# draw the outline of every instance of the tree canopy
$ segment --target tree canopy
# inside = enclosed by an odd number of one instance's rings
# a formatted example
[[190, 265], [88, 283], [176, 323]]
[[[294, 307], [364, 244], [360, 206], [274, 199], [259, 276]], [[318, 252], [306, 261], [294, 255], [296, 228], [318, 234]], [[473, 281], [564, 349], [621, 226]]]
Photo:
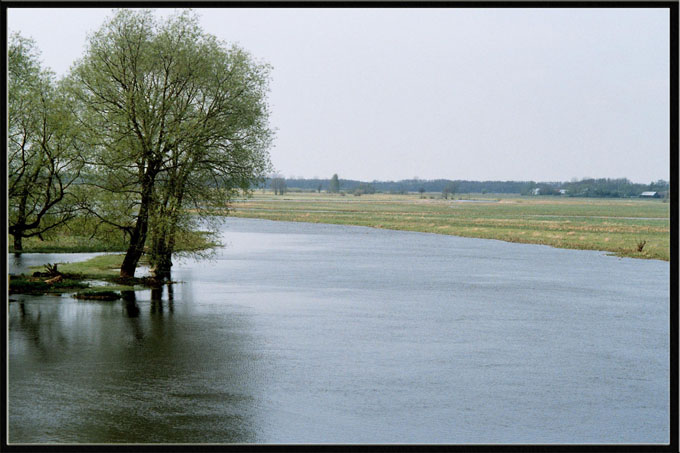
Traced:
[[20, 250], [20, 239], [70, 221], [76, 211], [86, 213], [94, 225], [92, 234], [121, 230], [128, 245], [120, 273], [122, 277], [132, 277], [143, 253], [147, 253], [157, 277], [168, 278], [177, 237], [200, 228], [214, 231], [220, 219], [211, 214], [226, 214], [229, 202], [237, 192], [247, 192], [271, 170], [268, 151], [274, 134], [268, 124], [267, 95], [271, 68], [238, 46], [226, 44], [201, 29], [197, 16], [188, 10], [159, 21], [150, 10], [117, 10], [88, 40], [85, 52], [62, 81], [56, 83], [52, 74], [41, 69], [34, 43], [16, 35], [9, 45], [9, 108], [10, 229]]
[[99, 196], [87, 204], [87, 210], [104, 224], [125, 230], [129, 236], [129, 246], [121, 271], [121, 276], [132, 276], [144, 249], [148, 234], [152, 235], [151, 264], [162, 274], [168, 274], [177, 231], [192, 223], [185, 210], [190, 207], [201, 213], [210, 213], [211, 208], [224, 208], [237, 189], [248, 190], [270, 167], [267, 149], [271, 141], [266, 100], [270, 67], [254, 61], [246, 51], [236, 46], [229, 47], [201, 29], [196, 16], [187, 11], [158, 22], [150, 11], [121, 10], [92, 35], [85, 55], [73, 68], [69, 81], [72, 93], [78, 104], [79, 119], [93, 145], [86, 181]]
[[70, 101], [55, 80], [52, 73], [41, 68], [38, 51], [33, 41], [14, 34], [10, 40], [8, 48], [8, 164], [9, 232], [14, 238], [14, 250], [22, 251], [22, 238], [43, 234], [73, 218], [77, 210], [72, 186], [78, 177], [83, 164], [80, 152], [82, 145], [74, 119], [68, 106]]
[[329, 185], [329, 191], [332, 193], [338, 193], [340, 189], [340, 185], [337, 173], [332, 175]]

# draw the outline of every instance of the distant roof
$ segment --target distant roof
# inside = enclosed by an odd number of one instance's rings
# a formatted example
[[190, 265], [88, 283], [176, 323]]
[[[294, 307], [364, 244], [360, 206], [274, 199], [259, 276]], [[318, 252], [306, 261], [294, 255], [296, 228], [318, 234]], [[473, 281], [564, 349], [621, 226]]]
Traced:
[[641, 192], [641, 196], [653, 196], [657, 194], [657, 192], [653, 191], [647, 191], [642, 193]]

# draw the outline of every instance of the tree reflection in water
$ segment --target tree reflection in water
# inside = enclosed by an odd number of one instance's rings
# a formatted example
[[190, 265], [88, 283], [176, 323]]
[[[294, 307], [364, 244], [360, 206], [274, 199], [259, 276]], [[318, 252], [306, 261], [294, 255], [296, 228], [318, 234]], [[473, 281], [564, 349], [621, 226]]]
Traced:
[[126, 316], [130, 318], [135, 318], [139, 316], [140, 309], [137, 304], [136, 299], [135, 291], [121, 291], [121, 295], [124, 303], [123, 305]]
[[163, 289], [162, 285], [151, 289], [151, 313], [153, 314], [157, 312], [162, 315], [163, 311], [163, 304], [162, 299]]
[[151, 298], [150, 311], [153, 315], [157, 313], [162, 315], [164, 310], [164, 301], [163, 296], [165, 287], [167, 291], [167, 307], [170, 314], [174, 313], [174, 296], [173, 283], [169, 282], [166, 285], [162, 286], [155, 287], [151, 289]]
[[[122, 300], [117, 302], [80, 301], [67, 297], [30, 296], [10, 305], [10, 346], [9, 391], [12, 397], [9, 407], [9, 429], [11, 442], [133, 442], [253, 442], [256, 436], [253, 401], [257, 393], [257, 377], [247, 345], [251, 343], [241, 317], [230, 317], [226, 320], [198, 309], [190, 291], [175, 292], [172, 284], [155, 290], [121, 291]], [[174, 312], [175, 297], [185, 303], [180, 317]]]
[[134, 338], [141, 341], [144, 337], [143, 329], [140, 324], [139, 319], [140, 310], [136, 300], [135, 291], [121, 291], [121, 295], [122, 295], [124, 312], [129, 321], [128, 323], [132, 329]]

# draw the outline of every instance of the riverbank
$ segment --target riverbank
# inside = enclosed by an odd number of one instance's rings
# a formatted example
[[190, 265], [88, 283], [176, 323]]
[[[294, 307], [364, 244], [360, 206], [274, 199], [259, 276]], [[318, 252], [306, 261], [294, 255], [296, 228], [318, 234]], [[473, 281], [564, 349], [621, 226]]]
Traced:
[[[21, 253], [75, 253], [114, 252], [93, 257], [84, 261], [45, 264], [57, 264], [57, 271], [50, 272], [45, 265], [30, 266], [27, 273], [20, 275], [11, 275], [9, 282], [9, 294], [57, 294], [68, 293], [86, 289], [88, 292], [109, 291], [128, 291], [140, 287], [156, 287], [162, 284], [151, 277], [123, 278], [119, 275], [124, 253], [125, 247], [119, 244], [104, 243], [96, 240], [91, 247], [84, 244], [81, 236], [71, 236], [62, 233], [40, 243], [31, 240], [26, 248]], [[195, 232], [179, 238], [177, 251], [194, 253], [209, 250], [219, 245], [205, 232]], [[139, 263], [140, 267], [148, 265], [144, 254]]]
[[304, 222], [355, 225], [379, 228], [434, 233], [476, 238], [494, 239], [510, 242], [547, 245], [558, 248], [605, 251], [621, 257], [626, 257], [670, 261], [670, 204], [659, 200], [550, 197], [527, 197], [500, 195], [455, 195], [456, 200], [441, 198], [441, 194], [375, 194], [358, 196], [321, 193], [292, 193], [281, 196], [258, 192], [248, 199], [236, 201], [229, 214], [237, 217]]
[[[85, 261], [66, 263], [49, 263], [50, 266], [41, 265], [29, 267], [29, 274], [10, 275], [9, 284], [9, 294], [56, 294], [69, 293], [82, 290], [90, 292], [135, 290], [135, 287], [156, 285], [159, 283], [149, 277], [133, 278], [122, 278], [118, 275], [124, 254], [107, 254], [93, 257]], [[50, 272], [48, 267], [57, 264], [54, 271]], [[140, 265], [146, 265], [143, 260]]]
[[[123, 243], [109, 242], [97, 239], [90, 239], [63, 231], [44, 240], [36, 238], [26, 238], [22, 253], [83, 253], [112, 252], [78, 262], [58, 263], [57, 272], [50, 272], [42, 265], [29, 267], [29, 273], [20, 275], [11, 275], [9, 279], [9, 294], [62, 294], [85, 290], [93, 292], [130, 291], [140, 287], [145, 288], [156, 287], [161, 284], [152, 277], [120, 278], [120, 269], [124, 255], [127, 246]], [[199, 253], [213, 248], [219, 245], [207, 232], [198, 231], [180, 235], [177, 242], [177, 252]], [[146, 257], [142, 256], [140, 266], [147, 266]], [[14, 248], [10, 247], [9, 252], [14, 254]], [[98, 298], [95, 294], [88, 298]]]

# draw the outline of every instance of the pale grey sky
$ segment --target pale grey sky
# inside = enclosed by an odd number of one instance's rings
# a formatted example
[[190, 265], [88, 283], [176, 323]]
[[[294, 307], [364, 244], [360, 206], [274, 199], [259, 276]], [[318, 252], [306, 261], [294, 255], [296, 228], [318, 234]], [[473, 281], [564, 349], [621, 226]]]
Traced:
[[[335, 172], [342, 178], [363, 180], [436, 179], [565, 181], [575, 177], [627, 177], [638, 183], [669, 178], [669, 9], [640, 8], [528, 9], [479, 8], [445, 9], [288, 9], [195, 9], [206, 31], [227, 42], [237, 42], [256, 58], [273, 66], [270, 98], [271, 123], [278, 130], [271, 158], [277, 170], [286, 176], [329, 178]], [[107, 8], [59, 9], [8, 9], [8, 30], [36, 40], [45, 64], [61, 76], [84, 51], [87, 33], [96, 30], [113, 11]], [[173, 10], [159, 9], [157, 13], [165, 16]]]

